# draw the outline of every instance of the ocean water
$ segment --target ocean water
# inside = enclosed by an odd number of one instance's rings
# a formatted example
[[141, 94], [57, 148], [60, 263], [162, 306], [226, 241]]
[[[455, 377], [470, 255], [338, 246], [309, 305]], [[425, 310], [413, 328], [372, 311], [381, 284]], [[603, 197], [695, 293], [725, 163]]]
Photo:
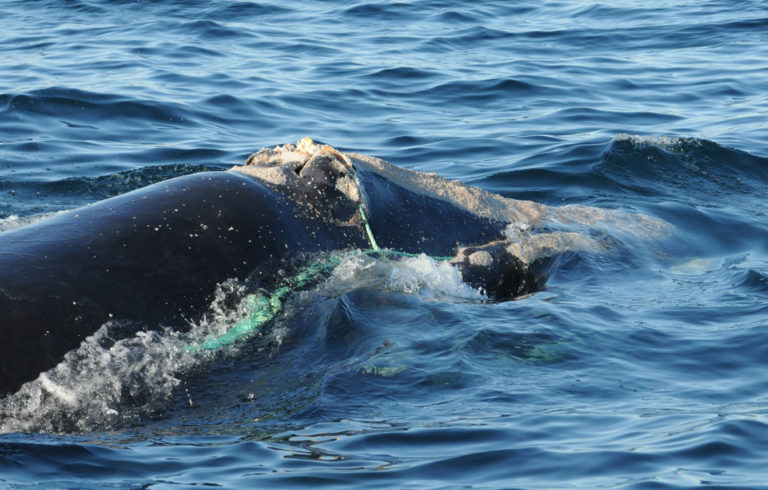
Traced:
[[[580, 204], [645, 214], [672, 224], [673, 236], [652, 245], [626, 240], [618, 253], [564, 255], [540, 292], [513, 301], [485, 302], [447, 267], [422, 256], [395, 264], [371, 263], [351, 253], [327, 281], [291, 297], [284, 311], [259, 335], [221, 355], [195, 363], [178, 355], [180, 339], [169, 333], [138, 336], [108, 360], [84, 346], [58, 378], [48, 374], [33, 391], [0, 399], [0, 488], [245, 488], [343, 486], [378, 488], [613, 488], [768, 487], [768, 184], [768, 6], [758, 1], [591, 2], [572, 0], [538, 2], [413, 0], [328, 2], [11, 0], [0, 3], [0, 229], [8, 229], [184, 173], [230, 168], [258, 149], [310, 136], [345, 150], [371, 154], [410, 169], [437, 173], [511, 198], [530, 199], [554, 206]], [[226, 327], [238, 313], [222, 310], [211, 322]]]

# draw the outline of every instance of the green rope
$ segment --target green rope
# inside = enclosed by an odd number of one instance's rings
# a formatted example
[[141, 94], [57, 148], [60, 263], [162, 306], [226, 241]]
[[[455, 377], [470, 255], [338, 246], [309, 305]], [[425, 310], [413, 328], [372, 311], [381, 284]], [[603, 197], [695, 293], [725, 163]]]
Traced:
[[367, 236], [371, 245], [371, 248], [375, 251], [379, 251], [380, 249], [375, 239], [371, 229], [365, 213], [363, 209], [362, 204], [358, 204], [358, 209], [362, 219]]
[[[193, 353], [204, 351], [214, 351], [231, 345], [259, 330], [262, 326], [270, 321], [282, 311], [284, 300], [292, 292], [318, 280], [322, 276], [332, 271], [341, 262], [338, 256], [331, 255], [323, 261], [313, 263], [304, 268], [296, 275], [289, 278], [285, 283], [270, 294], [250, 294], [244, 300], [246, 316], [221, 335], [209, 338], [199, 343], [188, 346], [187, 351]], [[422, 254], [417, 254], [391, 250], [383, 250], [378, 246], [361, 204], [358, 207], [371, 248], [361, 252], [370, 255], [390, 255], [410, 257], [417, 257]], [[434, 260], [439, 261], [449, 260], [453, 257], [430, 257]]]
[[208, 350], [217, 350], [230, 345], [246, 337], [274, 318], [282, 310], [284, 299], [292, 292], [311, 283], [316, 281], [318, 277], [331, 271], [340, 263], [339, 257], [331, 256], [325, 261], [311, 264], [303, 269], [296, 275], [288, 279], [285, 284], [267, 296], [263, 294], [250, 294], [244, 300], [246, 317], [240, 320], [223, 334], [218, 336], [209, 338], [198, 344], [188, 346], [187, 351], [191, 353]]

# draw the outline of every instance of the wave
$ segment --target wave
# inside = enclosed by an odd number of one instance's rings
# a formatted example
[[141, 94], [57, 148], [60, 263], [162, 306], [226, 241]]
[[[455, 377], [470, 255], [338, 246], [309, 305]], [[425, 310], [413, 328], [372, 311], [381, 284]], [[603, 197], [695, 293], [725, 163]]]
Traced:
[[0, 105], [3, 109], [0, 113], [0, 117], [9, 117], [10, 112], [16, 115], [28, 114], [49, 116], [59, 118], [88, 121], [89, 125], [98, 120], [113, 120], [118, 113], [122, 122], [133, 120], [167, 124], [171, 122], [184, 125], [192, 125], [192, 116], [184, 107], [166, 102], [159, 104], [154, 102], [137, 100], [118, 95], [92, 92], [66, 87], [52, 87], [19, 94], [0, 94]]
[[536, 154], [517, 163], [513, 169], [494, 173], [476, 181], [480, 186], [508, 195], [553, 203], [573, 202], [614, 205], [631, 202], [654, 202], [665, 201], [691, 203], [705, 207], [725, 207], [737, 201], [762, 215], [768, 210], [763, 203], [764, 189], [768, 182], [768, 158], [724, 146], [712, 141], [690, 137], [642, 136], [617, 135], [606, 148], [605, 142], [564, 143], [554, 147], [545, 154]]
[[[307, 481], [328, 486], [423, 487], [474, 485], [479, 481], [528, 488], [568, 486], [595, 488], [619, 484], [631, 488], [713, 486], [719, 488], [762, 488], [764, 463], [760, 450], [765, 445], [768, 426], [763, 416], [672, 413], [640, 417], [617, 413], [560, 413], [543, 406], [539, 414], [518, 413], [510, 396], [510, 412], [500, 417], [478, 415], [440, 423], [404, 418], [397, 421], [355, 417], [289, 428], [275, 437], [253, 431], [244, 436], [205, 438], [194, 437], [172, 438], [163, 433], [147, 435], [148, 442], [137, 445], [127, 436], [112, 435], [100, 441], [92, 438], [20, 439], [0, 443], [0, 469], [8, 468], [8, 475], [46, 475], [46, 485], [55, 487], [90, 486], [112, 482], [116, 485], [194, 485], [225, 486], [236, 478], [239, 486], [258, 487], [306, 486]], [[143, 451], [141, 459], [131, 455], [138, 450]], [[655, 432], [663, 428], [663, 437]]]
[[440, 72], [407, 66], [396, 66], [377, 70], [365, 76], [378, 83], [389, 81], [399, 81], [410, 80], [408, 81], [433, 79], [442, 76]]
[[[150, 95], [134, 96], [129, 89], [124, 93], [97, 92], [62, 86], [55, 86], [19, 93], [0, 93], [0, 122], [4, 123], [4, 133], [16, 136], [17, 143], [12, 142], [8, 145], [11, 150], [24, 151], [23, 145], [59, 145], [52, 148], [36, 148], [37, 152], [73, 154], [94, 146], [110, 146], [113, 152], [133, 144], [147, 146], [155, 141], [155, 137], [175, 135], [177, 146], [189, 142], [189, 130], [213, 132], [209, 140], [221, 139], [222, 128], [232, 125], [250, 126], [280, 113], [281, 106], [271, 99], [252, 99], [232, 95], [227, 91], [244, 88], [241, 81], [224, 75], [213, 77], [221, 90], [192, 103], [187, 100], [159, 100]], [[198, 83], [195, 79], [180, 73], [159, 71], [153, 75], [158, 82], [175, 84]], [[198, 56], [201, 48], [184, 45], [175, 49], [186, 56]], [[157, 143], [172, 151], [172, 147], [163, 138]], [[202, 151], [206, 148], [196, 144], [193, 151]], [[148, 130], [161, 130], [165, 133], [148, 133]], [[225, 148], [219, 154], [228, 154]]]
[[768, 294], [768, 273], [758, 271], [754, 269], [749, 269], [744, 272], [741, 281], [737, 284], [738, 290], [745, 289], [760, 293]]
[[385, 21], [410, 21], [422, 8], [415, 5], [400, 3], [395, 4], [378, 2], [364, 2], [344, 9], [341, 13], [341, 15], [349, 17], [374, 21], [378, 20]]
[[708, 140], [686, 137], [642, 137], [622, 135], [615, 138], [611, 145], [603, 154], [594, 171], [620, 200], [644, 201], [665, 219], [691, 232], [691, 242], [698, 242], [703, 249], [736, 251], [741, 247], [764, 249], [761, 238], [768, 230], [768, 203], [765, 199], [765, 188], [768, 183], [768, 158], [723, 146]]
[[[544, 95], [555, 96], [559, 91], [548, 84], [548, 80], [539, 77], [529, 80], [507, 77], [502, 77], [479, 80], [456, 80], [430, 85], [424, 83], [432, 78], [422, 71], [415, 72], [411, 69], [407, 75], [419, 74], [415, 80], [405, 79], [397, 79], [387, 76], [365, 92], [376, 97], [395, 97], [404, 101], [412, 101], [422, 103], [431, 101], [437, 104], [447, 104], [454, 108], [463, 107], [471, 107], [474, 111], [483, 106], [493, 107], [499, 104], [519, 100], [538, 95]], [[378, 80], [378, 73], [371, 78]], [[403, 89], [410, 87], [407, 91]]]
[[[7, 220], [10, 228], [16, 220], [23, 224], [30, 220], [36, 220], [45, 215], [59, 211], [69, 209], [118, 195], [175, 177], [199, 172], [224, 169], [225, 165], [189, 164], [176, 164], [154, 165], [131, 169], [94, 177], [74, 177], [50, 181], [38, 181], [34, 180], [18, 181], [0, 180], [0, 192], [10, 193], [12, 198], [0, 204], [0, 219]], [[210, 158], [214, 155], [204, 150], [188, 152], [185, 159]], [[174, 151], [169, 149], [162, 149], [158, 151]], [[0, 231], [4, 226], [0, 220]]]
[[[443, 262], [437, 262], [425, 256], [393, 260], [377, 259], [356, 253], [343, 254], [339, 264], [327, 278], [310, 290], [294, 292], [286, 301], [280, 316], [267, 324], [257, 323], [254, 329], [234, 342], [209, 342], [220, 338], [237, 324], [248, 320], [254, 312], [251, 297], [245, 286], [235, 281], [228, 281], [220, 285], [208, 313], [185, 334], [158, 326], [156, 330], [141, 330], [134, 336], [119, 340], [118, 330], [124, 330], [126, 325], [108, 323], [83, 341], [80, 347], [68, 353], [60, 364], [23, 386], [19, 391], [0, 400], [0, 432], [77, 432], [113, 429], [137, 423], [162, 415], [171, 403], [179, 398], [193, 405], [200, 394], [200, 386], [190, 392], [188, 388], [201, 382], [196, 377], [207, 378], [207, 373], [254, 356], [269, 363], [271, 354], [288, 338], [302, 352], [307, 349], [316, 352], [312, 360], [301, 363], [287, 375], [292, 376], [300, 369], [325, 372], [338, 356], [345, 360], [350, 359], [333, 347], [335, 333], [323, 339], [324, 328], [318, 325], [318, 317], [328, 328], [339, 329], [352, 320], [348, 315], [356, 315], [345, 295], [365, 290], [368, 297], [390, 294], [406, 295], [413, 301], [482, 301], [484, 296], [463, 282], [457, 269]], [[387, 372], [374, 360], [362, 361], [361, 369], [379, 377]], [[284, 383], [277, 394], [281, 400], [289, 390]], [[187, 386], [186, 396], [178, 393], [183, 385]], [[278, 410], [286, 416], [282, 401]], [[364, 344], [350, 346], [355, 352]]]
[[725, 146], [709, 140], [691, 137], [641, 136], [618, 135], [607, 145], [603, 142], [563, 143], [542, 154], [535, 154], [520, 161], [511, 169], [480, 177], [474, 184], [509, 197], [538, 201], [554, 205], [577, 204], [633, 210], [663, 219], [677, 227], [676, 243], [670, 251], [675, 256], [685, 257], [689, 254], [708, 257], [719, 254], [734, 255], [750, 250], [761, 251], [768, 250], [763, 238], [768, 231], [768, 206], [765, 189], [768, 184], [768, 158]]
[[607, 177], [617, 185], [638, 194], [670, 197], [696, 198], [708, 201], [714, 198], [719, 201], [728, 200], [739, 194], [760, 194], [768, 181], [768, 158], [752, 155], [746, 152], [722, 146], [712, 141], [689, 137], [642, 137], [619, 134], [605, 152], [595, 170], [601, 175]]

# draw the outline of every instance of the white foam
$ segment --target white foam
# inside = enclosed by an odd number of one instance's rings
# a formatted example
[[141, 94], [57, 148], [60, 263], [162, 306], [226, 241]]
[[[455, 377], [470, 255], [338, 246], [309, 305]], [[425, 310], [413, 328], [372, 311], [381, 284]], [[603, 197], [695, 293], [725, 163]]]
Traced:
[[79, 348], [68, 353], [60, 364], [25, 385], [17, 392], [0, 401], [0, 432], [62, 432], [85, 431], [110, 427], [122, 422], [127, 422], [160, 408], [180, 382], [178, 374], [195, 361], [175, 334], [166, 333], [141, 332], [135, 336], [110, 345], [109, 335], [110, 325], [105, 325], [82, 343]]
[[209, 313], [186, 334], [163, 328], [158, 331], [142, 331], [131, 337], [114, 342], [110, 333], [121, 325], [107, 323], [93, 335], [85, 339], [77, 349], [69, 352], [57, 366], [39, 375], [37, 379], [27, 383], [18, 391], [0, 400], [0, 432], [75, 432], [101, 430], [132, 422], [163, 410], [186, 374], [209, 361], [216, 355], [230, 355], [237, 352], [237, 346], [215, 352], [208, 350], [194, 350], [189, 348], [211, 336], [218, 336], [247, 315], [243, 300], [244, 288], [235, 281], [227, 281], [219, 287]]
[[[230, 279], [219, 286], [209, 312], [185, 334], [163, 328], [159, 331], [142, 331], [131, 337], [115, 342], [110, 335], [120, 324], [106, 324], [83, 342], [79, 348], [68, 353], [60, 364], [23, 386], [19, 391], [0, 400], [0, 432], [77, 432], [109, 429], [128, 423], [135, 423], [145, 417], [162, 411], [175, 394], [184, 377], [195, 370], [203, 368], [215, 356], [238, 354], [242, 342], [211, 350], [189, 348], [208, 339], [222, 335], [250, 314], [247, 289], [240, 283]], [[448, 263], [437, 261], [427, 256], [375, 258], [358, 252], [341, 254], [339, 263], [328, 278], [307, 294], [295, 295], [301, 302], [320, 297], [336, 296], [360, 287], [415, 295], [424, 300], [483, 300], [482, 293], [463, 282], [459, 271]], [[272, 324], [265, 339], [278, 345], [289, 323], [281, 321]], [[250, 335], [264, 336], [266, 332], [256, 331]]]
[[688, 137], [673, 137], [661, 135], [642, 136], [626, 134], [618, 134], [613, 139], [618, 142], [627, 141], [637, 146], [651, 146], [663, 149], [668, 151], [675, 152], [687, 151], [693, 146], [701, 146], [704, 140]]
[[326, 294], [338, 294], [344, 291], [362, 287], [374, 288], [378, 290], [416, 295], [425, 300], [480, 300], [484, 298], [480, 291], [473, 288], [463, 281], [459, 270], [445, 261], [438, 261], [423, 254], [413, 257], [402, 257], [378, 259], [360, 253], [351, 253], [345, 255], [330, 277], [322, 287]]
[[0, 232], [7, 231], [34, 223], [55, 215], [64, 211], [57, 211], [59, 212], [39, 214], [30, 216], [21, 217], [17, 215], [11, 215], [0, 219]]

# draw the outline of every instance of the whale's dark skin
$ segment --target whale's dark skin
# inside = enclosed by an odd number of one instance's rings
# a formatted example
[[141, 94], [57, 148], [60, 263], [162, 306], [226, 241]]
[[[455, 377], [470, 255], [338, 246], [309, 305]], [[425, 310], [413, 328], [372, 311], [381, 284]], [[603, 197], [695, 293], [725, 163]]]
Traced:
[[[362, 169], [354, 174], [367, 199], [358, 202], [339, 191], [335, 185], [343, 172], [331, 151], [288, 171], [291, 180], [275, 184], [239, 172], [206, 172], [176, 178], [42, 220], [27, 226], [0, 233], [0, 396], [15, 391], [25, 382], [59, 363], [64, 355], [107, 322], [126, 326], [121, 335], [129, 335], [137, 329], [164, 326], [182, 329], [202, 315], [211, 304], [217, 285], [231, 277], [266, 289], [280, 282], [280, 272], [300, 263], [313, 253], [371, 247], [357, 208], [363, 202], [380, 245], [407, 252], [454, 256], [461, 246], [484, 244], [501, 238], [505, 223], [483, 218], [438, 199], [415, 193]], [[457, 261], [470, 282], [481, 286], [489, 284], [483, 269], [474, 274], [468, 260]], [[510, 258], [510, 267], [529, 279], [526, 267]], [[492, 295], [503, 297], [508, 287], [496, 280]]]
[[453, 256], [461, 245], [482, 244], [501, 237], [506, 224], [477, 216], [430, 196], [417, 194], [393, 183], [378, 175], [360, 170], [357, 173], [368, 199], [369, 211], [368, 220], [373, 230], [378, 231], [376, 238], [379, 246], [411, 253], [423, 253], [433, 256]]
[[298, 251], [310, 252], [366, 246], [363, 235], [296, 212], [295, 206], [282, 195], [274, 192], [256, 180], [234, 172], [212, 172], [180, 177], [0, 234], [0, 393], [12, 390], [59, 362], [64, 354], [109, 320], [125, 322], [132, 326], [183, 326], [186, 319], [193, 320], [210, 303], [217, 284], [229, 278], [244, 279], [252, 273], [262, 272], [266, 287], [275, 279], [273, 272]]

